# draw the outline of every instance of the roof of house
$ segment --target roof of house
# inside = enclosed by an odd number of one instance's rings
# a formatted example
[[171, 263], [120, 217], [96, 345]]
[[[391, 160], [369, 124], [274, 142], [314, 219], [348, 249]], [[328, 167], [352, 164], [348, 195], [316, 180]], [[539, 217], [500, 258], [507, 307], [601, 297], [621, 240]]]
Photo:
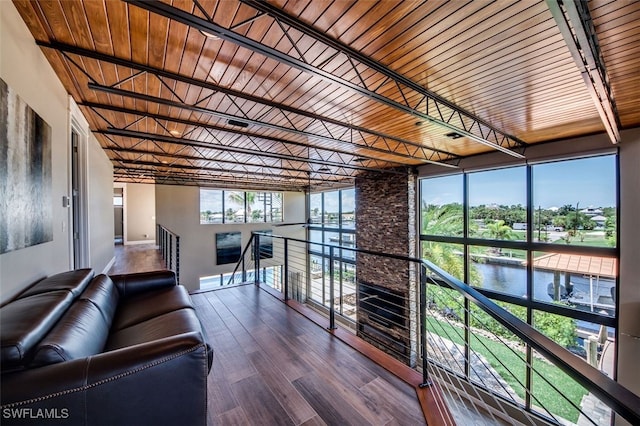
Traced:
[[604, 277], [610, 277], [615, 278], [618, 274], [617, 259], [606, 257], [556, 253], [546, 254], [534, 259], [534, 268], [541, 269]]

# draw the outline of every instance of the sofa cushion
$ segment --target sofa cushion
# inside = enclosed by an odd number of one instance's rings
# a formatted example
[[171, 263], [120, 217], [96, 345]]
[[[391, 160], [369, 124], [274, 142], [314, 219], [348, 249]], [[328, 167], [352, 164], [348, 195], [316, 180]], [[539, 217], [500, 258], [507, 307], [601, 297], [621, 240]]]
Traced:
[[109, 338], [104, 351], [108, 351], [135, 345], [186, 333], [190, 333], [196, 331], [202, 333], [201, 325], [195, 311], [191, 308], [184, 308], [161, 315], [112, 333]]
[[34, 354], [29, 366], [34, 367], [52, 364], [97, 354], [103, 350], [109, 334], [109, 325], [100, 309], [90, 300], [83, 299], [75, 301], [53, 328], [36, 347]]
[[72, 293], [66, 289], [37, 294], [27, 297], [22, 297], [0, 308], [0, 324], [2, 324], [0, 360], [2, 371], [20, 368], [25, 365], [36, 344], [44, 337], [69, 307], [73, 299]]
[[185, 287], [181, 286], [175, 286], [155, 291], [150, 291], [128, 299], [120, 300], [116, 317], [112, 325], [112, 330], [120, 330], [163, 314], [185, 308], [192, 308], [193, 306], [189, 295]]
[[87, 300], [94, 304], [101, 312], [107, 324], [111, 324], [118, 306], [120, 295], [115, 285], [107, 275], [101, 274], [93, 279], [79, 298], [81, 300]]
[[116, 275], [111, 275], [110, 277], [118, 289], [121, 297], [128, 298], [151, 291], [155, 291], [161, 288], [169, 288], [177, 285], [175, 272], [168, 270], [158, 270], [156, 271], [141, 272]]
[[39, 281], [30, 287], [18, 296], [19, 299], [35, 295], [52, 291], [65, 290], [70, 291], [75, 298], [81, 293], [91, 280], [94, 274], [93, 270], [89, 268], [85, 269], [80, 269], [56, 274]]

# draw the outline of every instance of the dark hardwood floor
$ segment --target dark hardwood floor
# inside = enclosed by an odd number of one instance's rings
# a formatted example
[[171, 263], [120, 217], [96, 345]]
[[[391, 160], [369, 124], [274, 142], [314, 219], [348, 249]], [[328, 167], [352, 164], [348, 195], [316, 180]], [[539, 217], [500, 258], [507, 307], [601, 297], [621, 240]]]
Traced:
[[[205, 292], [198, 292], [191, 295], [209, 341], [214, 350], [213, 366], [208, 378], [208, 425], [420, 425], [426, 424], [414, 385], [409, 384], [353, 348], [268, 292], [253, 285], [244, 285]], [[111, 274], [153, 270], [165, 268], [156, 246], [150, 245], [116, 246], [116, 262], [110, 270]]]
[[414, 388], [344, 343], [267, 292], [252, 285], [246, 285], [193, 294], [192, 297], [214, 351], [214, 362], [209, 378], [209, 425], [228, 424], [267, 425], [313, 425], [317, 424], [340, 425], [417, 425], [425, 422]]
[[109, 270], [109, 275], [137, 272], [144, 272], [162, 269], [166, 269], [165, 263], [161, 256], [160, 252], [155, 244], [123, 245], [119, 244], [115, 246], [115, 262]]

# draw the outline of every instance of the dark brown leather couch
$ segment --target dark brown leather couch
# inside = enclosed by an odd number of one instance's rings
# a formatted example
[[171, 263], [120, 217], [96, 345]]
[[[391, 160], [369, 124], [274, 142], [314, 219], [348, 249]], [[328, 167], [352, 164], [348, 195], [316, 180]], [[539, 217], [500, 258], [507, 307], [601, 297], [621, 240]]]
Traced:
[[162, 271], [112, 276], [94, 274], [89, 268], [57, 274], [39, 281], [0, 308], [1, 364], [0, 424], [67, 425], [206, 425], [207, 395], [207, 376], [211, 366], [213, 352], [205, 340], [200, 322], [185, 288], [176, 284], [175, 274], [170, 271]]

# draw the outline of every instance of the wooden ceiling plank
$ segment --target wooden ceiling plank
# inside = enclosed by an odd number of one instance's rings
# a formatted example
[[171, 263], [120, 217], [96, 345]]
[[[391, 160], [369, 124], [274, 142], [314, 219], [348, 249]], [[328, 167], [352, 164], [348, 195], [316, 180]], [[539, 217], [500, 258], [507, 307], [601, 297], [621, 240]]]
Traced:
[[149, 28], [149, 12], [134, 6], [129, 6], [129, 16], [130, 38], [132, 57], [131, 59], [135, 62], [146, 64], [148, 63], [148, 50]]
[[53, 32], [43, 15], [41, 10], [39, 4], [28, 0], [14, 0], [14, 6], [36, 40], [45, 40], [47, 41], [53, 38]]

